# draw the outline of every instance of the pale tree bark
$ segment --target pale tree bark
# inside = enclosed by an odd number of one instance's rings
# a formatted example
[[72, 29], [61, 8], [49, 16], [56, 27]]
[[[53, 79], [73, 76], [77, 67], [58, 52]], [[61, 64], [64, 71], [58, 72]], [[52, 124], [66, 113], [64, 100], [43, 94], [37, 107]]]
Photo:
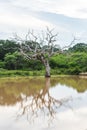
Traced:
[[[14, 40], [19, 43], [20, 47], [19, 49], [21, 54], [26, 58], [29, 60], [39, 60], [45, 67], [45, 72], [46, 70], [45, 77], [50, 77], [50, 68], [49, 61], [50, 57], [54, 56], [52, 55], [63, 53], [63, 49], [60, 48], [58, 44], [54, 43], [57, 41], [57, 36], [58, 36], [57, 32], [55, 35], [52, 28], [52, 30], [48, 30], [50, 29], [48, 27], [47, 29], [43, 34], [43, 30], [41, 34], [40, 32], [40, 35], [36, 36], [38, 35], [34, 34], [34, 31], [29, 31], [27, 35], [26, 34], [25, 39], [23, 39], [16, 35], [15, 36]], [[74, 37], [74, 39], [71, 43], [70, 45], [72, 45], [74, 43], [75, 39]], [[66, 46], [64, 49], [69, 47], [70, 46]]]
[[45, 72], [46, 70], [45, 77], [50, 77], [50, 67], [48, 59], [45, 66]]

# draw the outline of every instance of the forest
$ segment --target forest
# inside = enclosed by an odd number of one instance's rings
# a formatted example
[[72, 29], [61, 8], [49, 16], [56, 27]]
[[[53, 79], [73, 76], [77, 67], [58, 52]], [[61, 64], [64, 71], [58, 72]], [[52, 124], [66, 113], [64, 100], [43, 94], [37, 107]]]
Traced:
[[[16, 74], [21, 75], [21, 73], [25, 75], [43, 75], [44, 71], [44, 67], [42, 63], [38, 60], [28, 60], [22, 56], [19, 52], [19, 44], [11, 40], [0, 40], [0, 75], [4, 75], [8, 72], [10, 76], [13, 72]], [[82, 72], [87, 72], [87, 44], [85, 43], [78, 43], [70, 47], [62, 53], [55, 54], [54, 56], [50, 57], [49, 62], [51, 69], [51, 74], [56, 75], [60, 74], [73, 75], [77, 75]]]

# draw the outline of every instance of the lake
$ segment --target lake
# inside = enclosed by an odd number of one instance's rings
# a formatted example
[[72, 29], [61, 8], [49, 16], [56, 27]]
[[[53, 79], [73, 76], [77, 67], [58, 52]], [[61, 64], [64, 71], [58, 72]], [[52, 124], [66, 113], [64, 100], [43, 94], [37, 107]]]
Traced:
[[87, 79], [78, 77], [79, 76], [72, 76], [68, 77], [57, 77], [51, 78], [34, 77], [32, 78], [26, 77], [18, 78], [20, 77], [10, 78], [1, 78], [0, 81], [0, 130], [87, 130]]

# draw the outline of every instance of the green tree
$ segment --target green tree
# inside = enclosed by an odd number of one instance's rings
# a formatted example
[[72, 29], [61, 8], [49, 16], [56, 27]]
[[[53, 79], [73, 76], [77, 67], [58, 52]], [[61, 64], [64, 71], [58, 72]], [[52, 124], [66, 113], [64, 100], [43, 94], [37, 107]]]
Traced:
[[72, 47], [69, 48], [68, 51], [73, 52], [87, 52], [87, 44], [83, 43], [78, 43]]
[[16, 42], [9, 40], [0, 40], [0, 60], [4, 60], [4, 58], [7, 53], [11, 53], [11, 54], [15, 52], [16, 51], [18, 51], [19, 46], [20, 45], [16, 44]]
[[0, 59], [0, 68], [4, 69], [5, 65], [4, 61], [1, 61]]
[[21, 69], [23, 68], [25, 62], [23, 57], [17, 52], [12, 53], [14, 54], [8, 53], [6, 54], [4, 60], [5, 64], [5, 68], [10, 70]]

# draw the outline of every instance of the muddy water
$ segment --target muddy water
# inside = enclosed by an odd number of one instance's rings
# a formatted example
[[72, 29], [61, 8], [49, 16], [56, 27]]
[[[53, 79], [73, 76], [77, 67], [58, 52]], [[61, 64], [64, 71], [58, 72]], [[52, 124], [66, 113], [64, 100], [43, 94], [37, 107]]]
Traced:
[[57, 77], [49, 79], [41, 78], [37, 77], [39, 78], [8, 78], [0, 79], [0, 130], [59, 130], [86, 130], [87, 128], [87, 79], [83, 79], [78, 77]]

